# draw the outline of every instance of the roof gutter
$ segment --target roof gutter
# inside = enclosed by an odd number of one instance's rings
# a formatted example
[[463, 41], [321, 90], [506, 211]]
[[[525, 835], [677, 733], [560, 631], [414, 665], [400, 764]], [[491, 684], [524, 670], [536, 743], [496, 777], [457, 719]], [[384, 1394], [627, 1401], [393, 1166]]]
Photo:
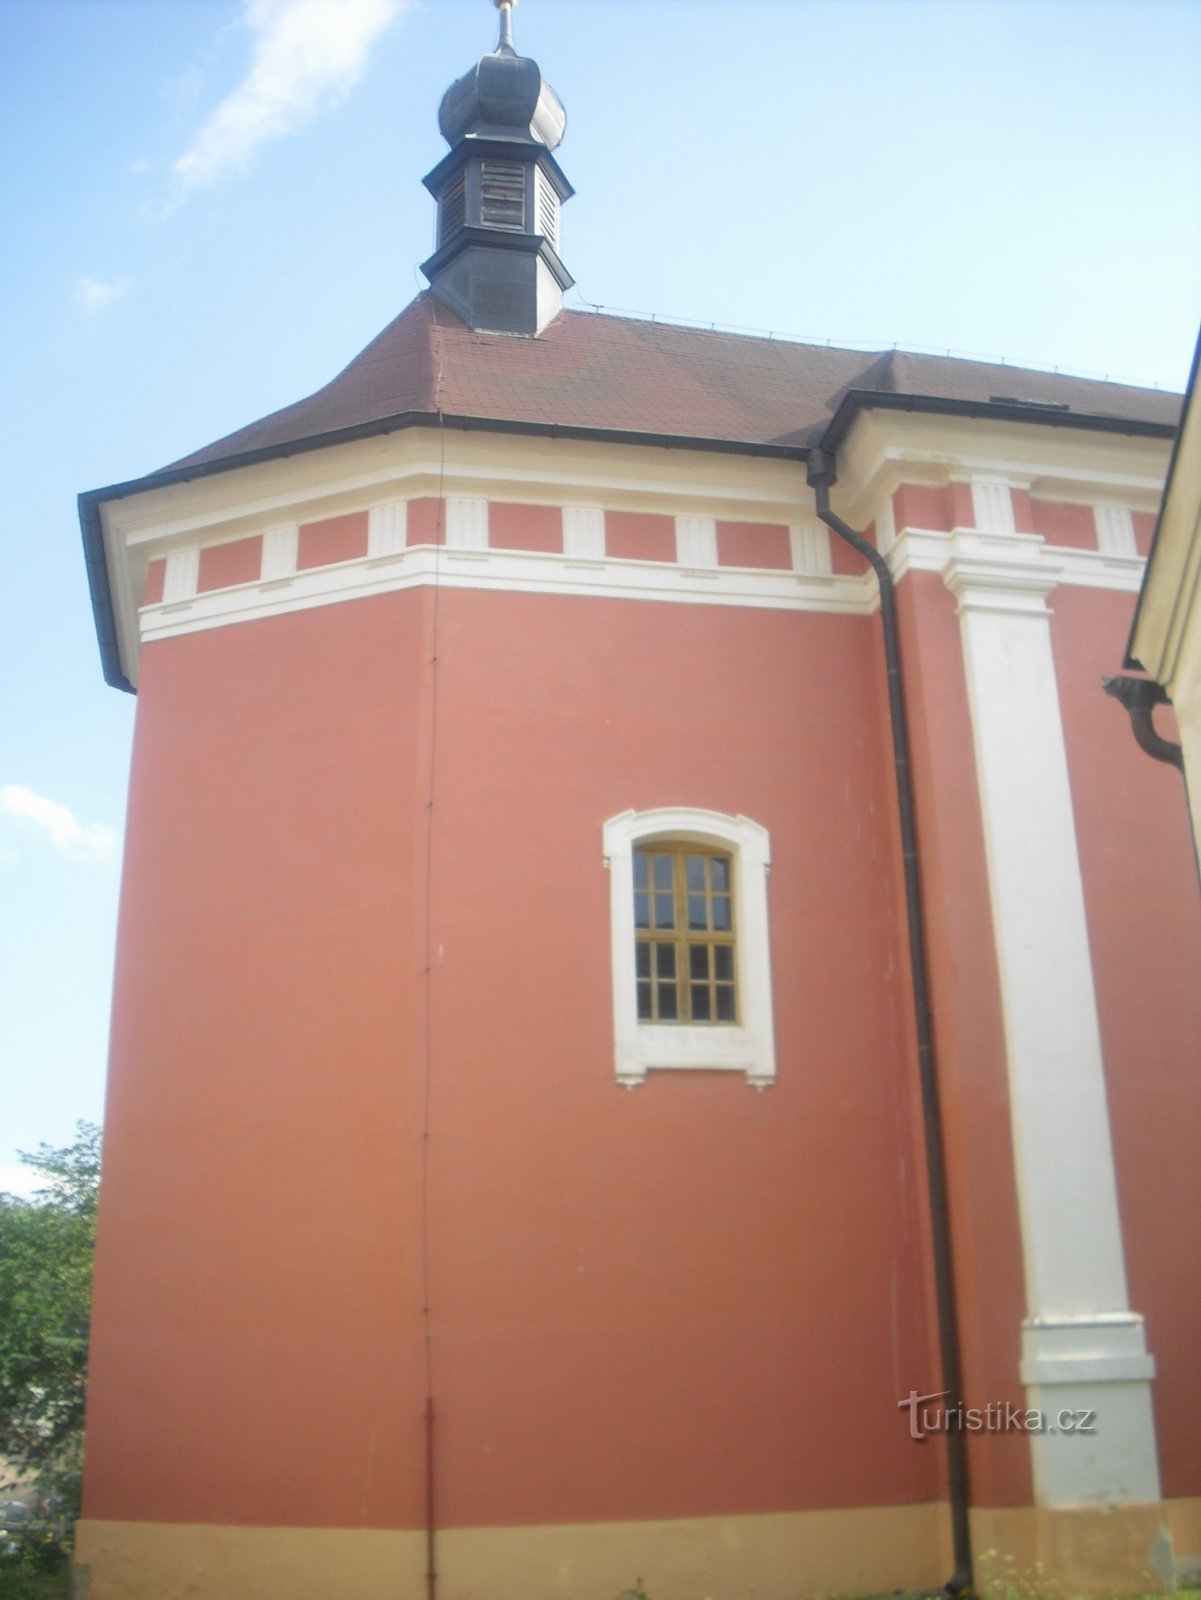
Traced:
[[946, 1442], [954, 1569], [944, 1588], [952, 1595], [971, 1594], [973, 1587], [966, 1443], [961, 1425], [963, 1393], [961, 1356], [956, 1307], [944, 1143], [937, 1070], [935, 1062], [916, 821], [894, 583], [888, 563], [876, 548], [830, 509], [829, 492], [837, 477], [834, 452], [820, 446], [809, 452], [808, 483], [813, 488], [818, 518], [871, 565], [878, 581], [903, 867], [915, 1029], [919, 1067], [943, 1394], [946, 1400]]
[[139, 478], [81, 493], [77, 501], [90, 593], [105, 680], [112, 686], [131, 693], [136, 692], [121, 663], [104, 542], [101, 508], [104, 504], [162, 488], [198, 481], [231, 471], [420, 426], [542, 438], [644, 446], [792, 461], [806, 461], [809, 449], [804, 445], [708, 438], [701, 436], [597, 428], [410, 410], [353, 426], [197, 463], [172, 466]]

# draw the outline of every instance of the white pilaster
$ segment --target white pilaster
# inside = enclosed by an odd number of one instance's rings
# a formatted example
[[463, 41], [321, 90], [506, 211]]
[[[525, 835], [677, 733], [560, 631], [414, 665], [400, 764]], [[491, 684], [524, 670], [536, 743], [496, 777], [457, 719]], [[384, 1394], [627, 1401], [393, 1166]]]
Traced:
[[446, 543], [448, 548], [477, 551], [486, 551], [488, 547], [488, 501], [481, 498], [449, 497], [446, 502]]
[[193, 599], [197, 593], [200, 551], [196, 546], [172, 552], [167, 556], [164, 573], [163, 604], [179, 604]]
[[[1142, 1319], [1130, 1310], [1090, 952], [1046, 596], [1058, 581], [1059, 565], [1044, 555], [1041, 540], [1015, 535], [995, 485], [971, 484], [979, 532], [955, 535], [943, 579], [957, 597], [971, 708], [1006, 1034], [1016, 1175], [1022, 1227], [1028, 1315], [1023, 1327], [1022, 1376], [1030, 1402], [1048, 1418], [1048, 1431], [1030, 1434], [1036, 1498], [1044, 1506], [1157, 1500], [1159, 1485], [1150, 1393], [1153, 1364], [1146, 1350]], [[1067, 1410], [1093, 1412], [1092, 1431], [1053, 1424]]]
[[717, 568], [716, 522], [712, 517], [680, 515], [675, 518], [676, 530], [677, 560], [680, 567], [697, 568]]
[[407, 501], [394, 501], [374, 504], [369, 508], [368, 527], [368, 557], [374, 559], [380, 559], [400, 554], [407, 546]]
[[982, 532], [1002, 534], [1013, 534], [1016, 528], [1010, 484], [1008, 480], [974, 476], [970, 481], [975, 527]]
[[887, 555], [896, 542], [895, 514], [891, 494], [888, 494], [877, 508], [873, 519], [875, 528], [877, 548], [880, 554]]
[[563, 522], [563, 552], [565, 556], [577, 560], [602, 561], [605, 556], [605, 521], [603, 508], [598, 505], [565, 505], [562, 512]]
[[793, 570], [800, 573], [819, 574], [828, 574], [832, 571], [829, 531], [821, 522], [815, 520], [790, 524], [789, 530]]
[[1132, 513], [1128, 507], [1100, 502], [1094, 506], [1094, 518], [1097, 532], [1098, 548], [1103, 554], [1130, 557], [1137, 556], [1137, 550]]
[[287, 580], [297, 572], [299, 526], [294, 523], [272, 527], [266, 530], [263, 537], [261, 579], [266, 582]]

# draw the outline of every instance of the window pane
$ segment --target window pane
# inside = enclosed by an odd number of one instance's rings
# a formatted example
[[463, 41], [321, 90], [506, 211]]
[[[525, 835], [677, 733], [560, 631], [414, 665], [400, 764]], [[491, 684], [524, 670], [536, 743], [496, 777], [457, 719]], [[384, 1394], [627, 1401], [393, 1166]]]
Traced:
[[710, 859], [711, 882], [713, 890], [722, 892], [729, 891], [729, 861], [725, 858], [714, 857]]
[[673, 886], [673, 857], [666, 855], [657, 855], [653, 857], [654, 888], [670, 890]]
[[647, 982], [638, 982], [637, 987], [637, 1012], [639, 1020], [652, 1020], [652, 1011], [651, 984]]
[[707, 980], [709, 976], [708, 946], [700, 944], [691, 944], [689, 948], [689, 966], [690, 976], [694, 979]]
[[654, 897], [655, 907], [655, 928], [674, 928], [675, 924], [673, 895], [669, 894], [656, 893]]
[[729, 945], [716, 945], [714, 949], [715, 975], [716, 979], [732, 982], [734, 977], [733, 947]]
[[677, 1007], [676, 989], [674, 984], [661, 983], [657, 985], [658, 1012], [660, 1019], [669, 1020], [675, 1020], [678, 1014]]
[[636, 947], [636, 975], [640, 978], [649, 978], [651, 974], [651, 966], [650, 945], [646, 942], [637, 942]]
[[646, 892], [635, 892], [635, 921], [636, 927], [645, 928], [649, 926], [649, 898]]
[[691, 1007], [693, 1020], [700, 1021], [710, 1021], [710, 992], [707, 984], [692, 984], [691, 989]]
[[646, 889], [648, 882], [648, 859], [645, 852], [639, 851], [634, 853], [634, 880], [635, 888]]
[[705, 897], [701, 896], [688, 895], [688, 924], [691, 929], [706, 930], [709, 926]]
[[720, 931], [728, 931], [731, 927], [731, 903], [729, 898], [715, 896], [712, 903], [713, 929]]
[[698, 856], [687, 856], [686, 861], [686, 883], [689, 891], [695, 891], [703, 893], [705, 889], [705, 858]]
[[674, 979], [676, 974], [675, 957], [675, 946], [670, 944], [657, 944], [655, 948], [656, 958], [656, 976], [662, 979]]
[[721, 1021], [735, 1021], [734, 991], [732, 986], [717, 986], [716, 991], [716, 1011], [717, 1019]]

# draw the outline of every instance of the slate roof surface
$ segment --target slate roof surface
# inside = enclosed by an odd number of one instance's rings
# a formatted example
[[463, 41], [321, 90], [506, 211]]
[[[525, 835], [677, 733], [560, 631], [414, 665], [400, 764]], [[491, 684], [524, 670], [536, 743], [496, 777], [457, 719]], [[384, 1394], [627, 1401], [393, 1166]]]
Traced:
[[475, 332], [427, 292], [421, 294], [334, 379], [317, 392], [172, 464], [172, 470], [213, 463], [415, 413], [763, 445], [803, 446], [818, 439], [848, 388], [980, 402], [1001, 398], [1068, 404], [1070, 412], [1175, 426], [1181, 397], [1160, 391], [969, 360], [889, 351], [874, 353], [691, 328], [567, 309], [537, 338]]

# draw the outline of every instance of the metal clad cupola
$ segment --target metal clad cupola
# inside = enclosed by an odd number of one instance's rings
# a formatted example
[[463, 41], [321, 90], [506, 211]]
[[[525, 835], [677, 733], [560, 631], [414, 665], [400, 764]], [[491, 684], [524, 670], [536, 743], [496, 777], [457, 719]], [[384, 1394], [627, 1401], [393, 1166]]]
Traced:
[[560, 206], [573, 192], [551, 152], [560, 144], [567, 123], [562, 104], [534, 61], [516, 54], [512, 37], [512, 0], [494, 0], [501, 14], [498, 45], [446, 91], [439, 110], [439, 128], [451, 148], [449, 154], [423, 180], [437, 202], [437, 250], [422, 266], [434, 294], [472, 327], [482, 331], [539, 334], [561, 311], [563, 292], [574, 282], [558, 255]]

